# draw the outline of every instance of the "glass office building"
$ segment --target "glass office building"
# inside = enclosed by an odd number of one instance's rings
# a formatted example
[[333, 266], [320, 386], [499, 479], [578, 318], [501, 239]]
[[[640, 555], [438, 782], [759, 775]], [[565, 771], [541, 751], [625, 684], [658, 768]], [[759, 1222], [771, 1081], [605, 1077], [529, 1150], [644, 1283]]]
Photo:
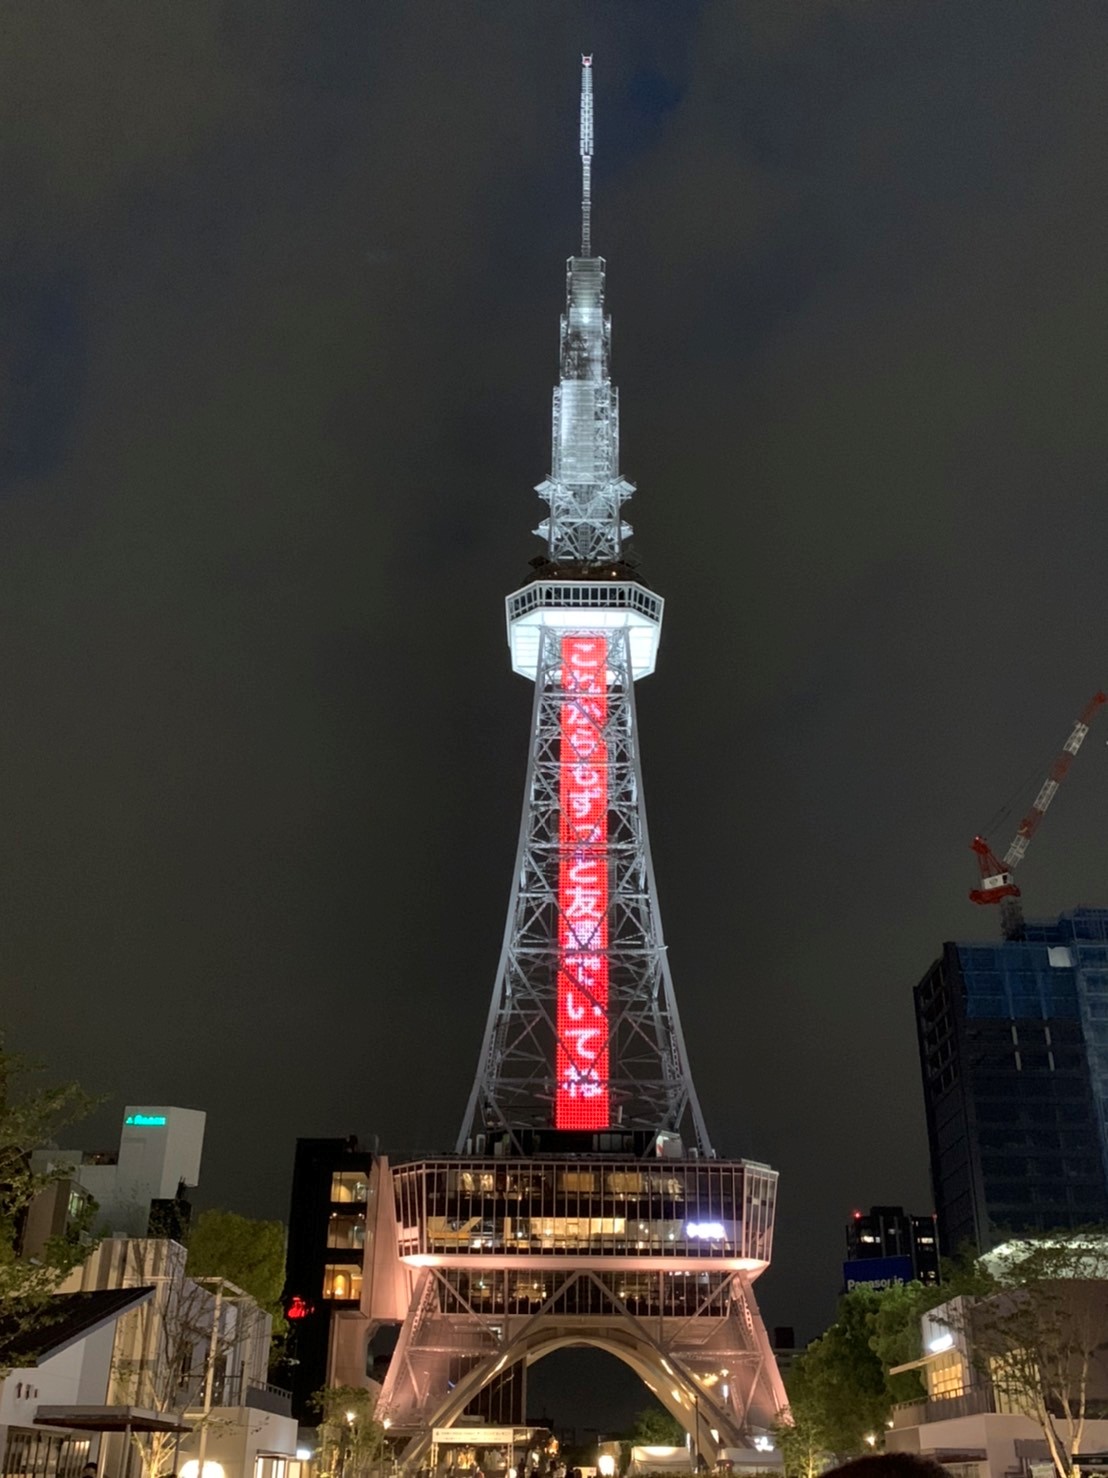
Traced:
[[944, 944], [942, 954], [916, 988], [915, 1002], [935, 1201], [944, 1251], [953, 1252], [966, 1241], [984, 1250], [1012, 1234], [1071, 1228], [1108, 1219], [1108, 909], [1079, 909], [1051, 921], [1028, 921], [1022, 940]]

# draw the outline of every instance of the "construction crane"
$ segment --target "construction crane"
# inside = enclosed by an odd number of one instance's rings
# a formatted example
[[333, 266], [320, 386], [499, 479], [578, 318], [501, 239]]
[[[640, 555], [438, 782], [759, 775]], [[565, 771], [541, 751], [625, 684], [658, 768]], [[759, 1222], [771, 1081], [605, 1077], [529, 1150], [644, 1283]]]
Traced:
[[1108, 694], [1099, 690], [1086, 706], [1050, 769], [1049, 773], [1031, 807], [1020, 823], [1016, 833], [1002, 859], [998, 858], [982, 835], [974, 836], [971, 848], [977, 856], [981, 877], [980, 886], [969, 892], [970, 901], [979, 905], [1001, 904], [1002, 931], [1005, 939], [1020, 939], [1023, 932], [1023, 918], [1019, 888], [1013, 878], [1014, 870], [1023, 859], [1035, 833], [1084, 740], [1097, 711], [1108, 699]]

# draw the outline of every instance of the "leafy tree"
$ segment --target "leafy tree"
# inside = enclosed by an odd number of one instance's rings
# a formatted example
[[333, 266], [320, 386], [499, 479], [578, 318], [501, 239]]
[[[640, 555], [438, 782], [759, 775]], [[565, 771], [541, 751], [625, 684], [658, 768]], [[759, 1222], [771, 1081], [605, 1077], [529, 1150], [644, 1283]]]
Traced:
[[374, 1416], [376, 1397], [371, 1391], [358, 1387], [339, 1385], [322, 1388], [311, 1400], [321, 1415], [318, 1436], [318, 1461], [320, 1478], [356, 1478], [373, 1468], [383, 1455], [385, 1434], [384, 1429]]
[[798, 1407], [832, 1453], [842, 1456], [867, 1451], [866, 1434], [884, 1431], [892, 1403], [881, 1363], [871, 1344], [873, 1319], [879, 1309], [882, 1295], [868, 1290], [855, 1290], [840, 1299], [837, 1321], [796, 1360], [790, 1388], [790, 1406], [794, 1391], [798, 1391]]
[[223, 1277], [251, 1295], [263, 1310], [273, 1318], [275, 1334], [283, 1332], [285, 1325], [282, 1296], [285, 1279], [286, 1233], [281, 1222], [251, 1219], [231, 1212], [213, 1209], [201, 1213], [189, 1235], [187, 1268], [190, 1278]]
[[921, 1341], [920, 1320], [923, 1313], [945, 1298], [945, 1292], [915, 1281], [885, 1289], [878, 1297], [877, 1305], [869, 1314], [870, 1344], [881, 1366], [890, 1403], [920, 1401], [926, 1399], [926, 1389], [917, 1370], [894, 1376], [887, 1374], [890, 1368], [919, 1359], [923, 1353]]
[[35, 1260], [21, 1255], [21, 1240], [27, 1214], [36, 1197], [54, 1183], [69, 1179], [68, 1168], [61, 1166], [41, 1174], [31, 1171], [30, 1152], [48, 1143], [62, 1126], [87, 1114], [93, 1103], [74, 1083], [43, 1087], [33, 1083], [37, 1067], [23, 1058], [5, 1051], [0, 1037], [0, 1375], [8, 1356], [27, 1334], [52, 1320], [51, 1297], [69, 1272], [85, 1258], [89, 1250], [87, 1230], [89, 1215], [76, 1218], [63, 1234], [50, 1240]]
[[683, 1446], [686, 1440], [686, 1431], [679, 1421], [659, 1405], [651, 1405], [636, 1413], [630, 1434], [630, 1440], [633, 1444], [645, 1446]]
[[805, 1359], [801, 1355], [788, 1373], [789, 1407], [780, 1413], [774, 1428], [775, 1441], [781, 1454], [787, 1478], [816, 1478], [831, 1461], [831, 1441], [826, 1422], [827, 1413], [823, 1402], [812, 1390]]

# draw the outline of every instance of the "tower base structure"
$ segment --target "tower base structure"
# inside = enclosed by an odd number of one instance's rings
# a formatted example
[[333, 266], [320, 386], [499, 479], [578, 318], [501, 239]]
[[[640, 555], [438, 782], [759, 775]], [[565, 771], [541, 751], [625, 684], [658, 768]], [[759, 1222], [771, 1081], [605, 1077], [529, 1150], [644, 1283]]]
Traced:
[[[754, 1162], [678, 1158], [629, 1158], [642, 1134], [615, 1130], [586, 1136], [537, 1132], [532, 1156], [455, 1156], [399, 1164], [377, 1161], [366, 1309], [373, 1324], [404, 1317], [376, 1413], [396, 1441], [402, 1468], [421, 1466], [437, 1429], [467, 1422], [518, 1424], [526, 1419], [527, 1369], [559, 1348], [587, 1345], [613, 1354], [636, 1372], [656, 1398], [689, 1431], [695, 1451], [711, 1464], [723, 1449], [754, 1449], [788, 1404], [751, 1286], [770, 1261], [777, 1173]], [[580, 1138], [582, 1154], [542, 1154], [542, 1141]], [[667, 1140], [658, 1147], [668, 1155], [680, 1147]]]

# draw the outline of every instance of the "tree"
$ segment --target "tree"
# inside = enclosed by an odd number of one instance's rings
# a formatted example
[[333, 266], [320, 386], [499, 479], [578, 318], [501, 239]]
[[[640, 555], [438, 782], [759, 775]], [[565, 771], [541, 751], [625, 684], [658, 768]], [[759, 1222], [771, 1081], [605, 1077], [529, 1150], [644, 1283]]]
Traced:
[[285, 1321], [282, 1304], [286, 1256], [286, 1230], [281, 1222], [252, 1219], [227, 1211], [213, 1209], [202, 1212], [188, 1236], [188, 1275], [194, 1278], [209, 1276], [224, 1277], [251, 1295], [262, 1309], [272, 1317], [275, 1333], [283, 1332]]
[[812, 1391], [804, 1356], [800, 1356], [788, 1373], [789, 1406], [779, 1414], [774, 1430], [774, 1436], [784, 1464], [786, 1478], [816, 1478], [833, 1459], [824, 1402]]
[[643, 1409], [636, 1414], [630, 1434], [630, 1441], [637, 1445], [684, 1446], [686, 1441], [686, 1431], [679, 1421], [659, 1405], [653, 1405]]
[[1095, 1375], [1101, 1387], [1108, 1373], [1108, 1235], [1100, 1229], [1009, 1242], [986, 1259], [993, 1292], [964, 1301], [960, 1324], [974, 1366], [992, 1385], [999, 1407], [1024, 1413], [1039, 1422], [1058, 1477], [1068, 1478], [1074, 1455], [1081, 1450]]
[[913, 1282], [893, 1286], [879, 1293], [877, 1305], [869, 1314], [870, 1345], [881, 1367], [890, 1404], [926, 1400], [926, 1390], [918, 1372], [914, 1370], [890, 1377], [889, 1368], [918, 1360], [922, 1354], [920, 1321], [923, 1314], [947, 1295], [935, 1287]]
[[882, 1295], [866, 1290], [855, 1290], [840, 1299], [836, 1322], [799, 1357], [794, 1365], [789, 1387], [791, 1409], [795, 1399], [802, 1416], [833, 1454], [844, 1456], [867, 1450], [866, 1436], [883, 1431], [892, 1405], [883, 1367], [871, 1344], [873, 1319], [879, 1309]]
[[49, 1240], [36, 1258], [22, 1256], [21, 1243], [26, 1217], [34, 1200], [52, 1184], [70, 1179], [69, 1169], [63, 1165], [39, 1174], [31, 1169], [31, 1152], [47, 1144], [62, 1126], [85, 1115], [92, 1106], [92, 1100], [74, 1083], [42, 1087], [32, 1083], [37, 1067], [25, 1059], [5, 1051], [0, 1036], [0, 1375], [8, 1353], [29, 1333], [53, 1319], [50, 1302], [59, 1284], [89, 1253], [88, 1224], [94, 1206], [70, 1219], [65, 1232]]
[[356, 1478], [372, 1469], [380, 1459], [384, 1450], [385, 1430], [374, 1416], [376, 1397], [371, 1391], [358, 1387], [341, 1385], [326, 1387], [316, 1393], [311, 1402], [322, 1415], [318, 1431], [318, 1461], [320, 1478]]

